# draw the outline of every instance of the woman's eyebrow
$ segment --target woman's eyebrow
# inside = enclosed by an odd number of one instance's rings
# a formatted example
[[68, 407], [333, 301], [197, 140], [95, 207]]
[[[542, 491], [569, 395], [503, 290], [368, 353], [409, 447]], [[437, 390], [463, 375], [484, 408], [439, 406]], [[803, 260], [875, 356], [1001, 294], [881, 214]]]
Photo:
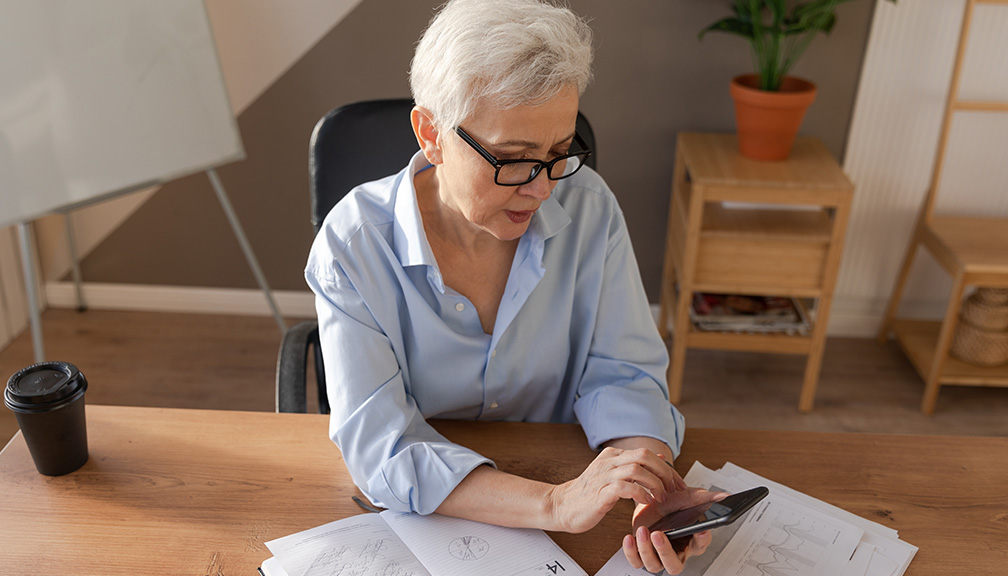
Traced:
[[[527, 140], [516, 139], [514, 140], [508, 140], [500, 142], [490, 142], [489, 145], [496, 147], [521, 148], [537, 148], [541, 146], [541, 143]], [[551, 145], [553, 146], [572, 140], [576, 134], [573, 131], [570, 135]]]

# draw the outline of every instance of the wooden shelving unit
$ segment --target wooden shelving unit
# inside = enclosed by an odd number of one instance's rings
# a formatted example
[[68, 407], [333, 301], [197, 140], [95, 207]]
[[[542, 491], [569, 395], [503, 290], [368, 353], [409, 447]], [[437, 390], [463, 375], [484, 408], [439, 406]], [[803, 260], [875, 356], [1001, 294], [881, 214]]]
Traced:
[[[969, 287], [1008, 288], [1008, 218], [999, 217], [935, 215], [937, 200], [945, 187], [954, 188], [958, 194], [968, 194], [968, 188], [942, 177], [953, 119], [957, 113], [1008, 113], [1008, 100], [986, 101], [965, 99], [960, 96], [960, 82], [976, 6], [984, 4], [1000, 4], [999, 10], [1008, 9], [1008, 0], [966, 0], [958, 45], [931, 180], [878, 334], [879, 342], [884, 342], [891, 331], [926, 383], [920, 409], [930, 415], [935, 409], [941, 385], [1008, 386], [1008, 366], [990, 368], [966, 364], [950, 355], [964, 297]], [[952, 279], [952, 288], [941, 322], [926, 322], [897, 318], [899, 305], [919, 248], [927, 250]]]
[[[686, 133], [679, 134], [669, 215], [659, 328], [666, 339], [670, 317], [675, 324], [668, 378], [671, 402], [680, 401], [686, 349], [699, 348], [804, 355], [808, 357], [799, 406], [804, 412], [812, 409], [825, 338], [825, 329], [854, 187], [829, 153], [816, 139], [800, 138], [787, 161], [767, 163], [741, 157], [734, 135]], [[817, 301], [813, 324], [808, 335], [733, 333], [696, 330], [689, 318], [689, 309], [695, 292], [805, 298]]]

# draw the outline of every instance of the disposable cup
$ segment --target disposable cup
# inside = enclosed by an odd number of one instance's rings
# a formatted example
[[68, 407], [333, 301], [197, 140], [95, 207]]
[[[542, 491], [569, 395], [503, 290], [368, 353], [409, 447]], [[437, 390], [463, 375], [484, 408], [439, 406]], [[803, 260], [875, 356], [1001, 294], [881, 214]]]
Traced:
[[70, 473], [80, 468], [88, 460], [88, 453], [84, 395], [88, 383], [77, 367], [70, 363], [53, 361], [40, 363], [24, 368], [11, 376], [4, 391], [4, 403], [14, 413], [37, 470], [44, 475], [57, 476]]

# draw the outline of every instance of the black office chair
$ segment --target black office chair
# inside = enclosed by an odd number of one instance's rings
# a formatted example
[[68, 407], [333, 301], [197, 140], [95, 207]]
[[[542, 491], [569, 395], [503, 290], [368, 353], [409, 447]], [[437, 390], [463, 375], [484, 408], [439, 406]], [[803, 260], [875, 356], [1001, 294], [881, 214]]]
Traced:
[[[309, 145], [309, 164], [311, 211], [311, 221], [316, 234], [332, 207], [357, 185], [393, 174], [404, 166], [419, 148], [409, 120], [413, 104], [409, 98], [358, 102], [338, 107], [321, 118], [314, 128]], [[307, 412], [307, 370], [309, 354], [312, 355], [315, 370], [319, 413], [326, 414], [330, 409], [326, 392], [325, 376], [320, 347], [317, 321], [306, 321], [289, 328], [283, 336], [278, 356], [276, 379], [276, 412]], [[597, 152], [593, 130], [585, 117], [579, 111], [576, 124], [577, 132], [594, 152], [585, 163], [595, 169]]]

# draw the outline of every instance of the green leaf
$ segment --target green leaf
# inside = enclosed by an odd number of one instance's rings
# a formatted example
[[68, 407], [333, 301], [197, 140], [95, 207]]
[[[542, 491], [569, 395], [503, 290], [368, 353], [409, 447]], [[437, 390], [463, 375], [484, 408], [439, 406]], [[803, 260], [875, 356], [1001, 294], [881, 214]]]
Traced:
[[751, 23], [735, 18], [726, 18], [711, 25], [700, 32], [698, 38], [702, 39], [705, 34], [712, 31], [723, 32], [739, 35], [749, 39], [753, 39], [753, 27]]
[[[781, 0], [732, 0], [731, 11], [735, 16], [720, 20], [702, 30], [698, 35], [701, 40], [707, 32], [714, 31], [730, 33], [746, 38], [749, 42], [755, 70], [763, 89], [778, 90], [780, 81], [806, 52], [814, 38], [820, 33], [829, 34], [837, 23], [836, 9], [839, 5], [853, 0]], [[788, 13], [788, 5], [793, 3], [793, 7]], [[898, 0], [888, 0], [895, 4]]]
[[763, 3], [769, 11], [771, 16], [771, 24], [773, 28], [779, 28], [786, 17], [787, 13], [787, 6], [785, 0], [763, 0]]
[[835, 14], [824, 13], [814, 19], [806, 21], [789, 21], [783, 30], [784, 34], [791, 35], [808, 33], [812, 34], [820, 32], [829, 33], [835, 25], [837, 18]]

